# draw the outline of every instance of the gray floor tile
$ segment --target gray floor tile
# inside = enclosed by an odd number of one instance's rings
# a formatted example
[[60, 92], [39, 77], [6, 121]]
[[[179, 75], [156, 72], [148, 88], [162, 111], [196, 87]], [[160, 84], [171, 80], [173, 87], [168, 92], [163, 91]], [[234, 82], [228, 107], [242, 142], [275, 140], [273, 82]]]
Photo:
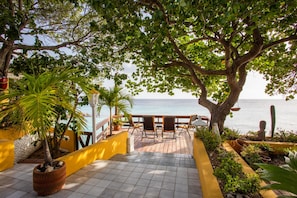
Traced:
[[149, 189], [148, 187], [144, 197], [159, 197], [160, 191], [162, 189], [156, 188], [149, 187]]
[[76, 192], [87, 194], [86, 193], [94, 186], [83, 184], [82, 185], [78, 187], [75, 191]]
[[174, 191], [165, 189], [161, 189], [159, 196], [161, 198], [170, 198], [174, 197]]
[[146, 186], [147, 188], [148, 184], [149, 186], [150, 180], [146, 179], [142, 179], [140, 178], [137, 183], [137, 185], [144, 186]]
[[98, 186], [95, 186], [91, 188], [86, 194], [94, 196], [100, 196], [101, 194], [101, 193], [106, 189]]
[[139, 194], [130, 193], [129, 198], [143, 198], [144, 196], [145, 195]]
[[[127, 197], [132, 198], [165, 197], [163, 198], [176, 197], [202, 197], [202, 194], [198, 171], [195, 167], [195, 163], [191, 156], [186, 155], [174, 154], [148, 153], [134, 153], [126, 156], [122, 155], [116, 156], [112, 159], [108, 161], [100, 160], [96, 161], [92, 164], [83, 168], [67, 178], [65, 185], [61, 191], [49, 197], [62, 198], [93, 198], [97, 197], [104, 198], [104, 197], [113, 198], [118, 197], [123, 198]], [[13, 168], [0, 173], [0, 186], [5, 188], [0, 188], [0, 197], [17, 197], [32, 198], [37, 196], [37, 193], [33, 191], [32, 176], [32, 171], [35, 164], [18, 164]]]
[[164, 182], [160, 181], [151, 180], [149, 185], [150, 189], [151, 187], [156, 188], [162, 188], [162, 183]]
[[163, 182], [162, 187], [162, 189], [170, 190], [174, 191], [175, 189], [175, 183], [169, 182]]
[[131, 193], [119, 191], [117, 192], [116, 192], [113, 198], [129, 198], [129, 194]]

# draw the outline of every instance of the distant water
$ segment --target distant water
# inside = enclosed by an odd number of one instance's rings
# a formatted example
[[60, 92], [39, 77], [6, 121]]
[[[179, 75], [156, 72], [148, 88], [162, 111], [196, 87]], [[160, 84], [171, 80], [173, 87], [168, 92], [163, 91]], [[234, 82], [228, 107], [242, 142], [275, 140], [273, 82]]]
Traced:
[[[274, 104], [276, 111], [276, 131], [281, 130], [292, 131], [297, 132], [297, 100], [288, 101], [282, 100], [245, 99], [239, 100], [238, 104], [241, 109], [239, 111], [233, 112], [233, 117], [228, 116], [225, 122], [225, 126], [236, 130], [243, 134], [249, 131], [258, 131], [259, 127], [259, 123], [262, 119], [266, 121], [266, 133], [270, 135], [271, 129], [270, 106]], [[193, 114], [204, 115], [210, 117], [210, 114], [206, 108], [198, 104], [197, 99], [134, 99], [134, 105], [131, 111], [132, 114], [165, 115], [189, 115]], [[108, 109], [107, 107], [102, 109], [100, 116], [96, 119], [99, 121], [109, 116]], [[83, 113], [91, 114], [91, 109], [88, 105], [82, 108]], [[91, 125], [91, 118], [87, 117], [89, 128]]]

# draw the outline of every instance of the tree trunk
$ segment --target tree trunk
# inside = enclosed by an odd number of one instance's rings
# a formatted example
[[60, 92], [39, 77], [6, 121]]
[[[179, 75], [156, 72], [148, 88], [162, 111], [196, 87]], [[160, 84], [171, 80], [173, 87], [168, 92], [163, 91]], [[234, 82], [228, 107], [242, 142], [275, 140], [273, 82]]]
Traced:
[[52, 167], [52, 162], [53, 162], [49, 147], [48, 142], [46, 137], [43, 141], [43, 145], [44, 157], [45, 163], [43, 164], [47, 165], [51, 165]]
[[215, 104], [212, 102], [206, 99], [200, 98], [198, 102], [201, 105], [207, 108], [209, 111], [211, 115], [210, 122], [210, 129], [211, 129], [213, 124], [216, 123], [218, 124], [218, 128], [221, 135], [222, 134], [224, 130], [224, 123], [226, 118], [229, 114], [232, 106], [236, 103], [237, 99], [238, 98], [229, 98], [223, 103], [219, 104]]
[[12, 50], [11, 46], [6, 45], [4, 44], [1, 49], [0, 52], [0, 70], [1, 74], [0, 75], [5, 76], [7, 76], [8, 72], [8, 68], [10, 63], [12, 54]]
[[223, 111], [215, 110], [211, 113], [210, 127], [212, 127], [213, 124], [216, 123], [218, 124], [218, 128], [221, 135], [222, 134], [224, 130], [224, 124], [226, 117], [229, 114], [224, 113]]

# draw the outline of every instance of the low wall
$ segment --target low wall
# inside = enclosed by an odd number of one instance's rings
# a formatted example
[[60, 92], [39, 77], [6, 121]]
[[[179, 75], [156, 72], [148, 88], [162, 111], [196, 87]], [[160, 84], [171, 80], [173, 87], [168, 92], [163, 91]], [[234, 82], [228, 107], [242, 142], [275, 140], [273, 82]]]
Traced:
[[[9, 164], [10, 160], [13, 160], [15, 164], [16, 163], [26, 158], [40, 148], [40, 141], [39, 143], [38, 141], [36, 145], [31, 144], [38, 139], [35, 135], [30, 135], [25, 132], [17, 127], [13, 127], [5, 129], [0, 129], [0, 139], [9, 140], [14, 144], [14, 158], [3, 158], [1, 154], [1, 160], [6, 160]], [[0, 149], [0, 153], [2, 153], [1, 151]]]
[[265, 141], [250, 141], [246, 140], [244, 141], [250, 144], [268, 144], [271, 148], [275, 150], [276, 152], [281, 151], [284, 149], [288, 149], [293, 148], [297, 149], [297, 143], [285, 142], [281, 142]]
[[128, 132], [122, 132], [120, 133], [112, 136], [105, 140], [101, 140], [101, 141], [81, 149], [64, 156], [57, 159], [58, 160], [63, 160], [66, 164], [66, 175], [68, 176], [74, 173], [82, 168], [87, 165], [90, 164], [96, 160], [107, 160], [117, 154], [126, 154], [127, 152], [127, 144]]
[[18, 127], [8, 127], [10, 128], [0, 129], [0, 139], [2, 139], [15, 140], [20, 138], [24, 136], [25, 134], [26, 136], [26, 131], [25, 133], [22, 129], [21, 131]]
[[196, 166], [199, 172], [199, 176], [203, 195], [204, 198], [216, 197], [214, 198], [223, 198], [223, 196], [216, 177], [213, 174], [213, 169], [209, 158], [203, 143], [200, 139], [196, 138], [194, 138], [193, 143], [193, 156], [195, 160], [196, 164]]
[[14, 142], [11, 140], [0, 140], [0, 171], [2, 171], [10, 168], [14, 166]]
[[14, 152], [15, 156], [14, 159], [14, 163], [16, 163], [27, 158], [33, 153], [41, 147], [41, 143], [40, 141], [36, 142], [36, 146], [32, 143], [38, 139], [37, 136], [33, 135], [26, 135], [21, 138], [14, 141]]

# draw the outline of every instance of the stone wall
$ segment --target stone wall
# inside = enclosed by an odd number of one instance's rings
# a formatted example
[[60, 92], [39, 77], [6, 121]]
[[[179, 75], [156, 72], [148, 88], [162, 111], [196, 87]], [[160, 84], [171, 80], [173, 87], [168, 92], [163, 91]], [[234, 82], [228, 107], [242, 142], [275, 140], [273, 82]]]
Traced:
[[40, 148], [41, 144], [41, 142], [37, 142], [36, 146], [34, 146], [34, 142], [37, 140], [37, 136], [33, 135], [26, 135], [21, 138], [15, 140], [14, 143], [15, 148], [14, 151], [15, 156], [14, 163], [16, 163], [27, 158], [33, 153]]

